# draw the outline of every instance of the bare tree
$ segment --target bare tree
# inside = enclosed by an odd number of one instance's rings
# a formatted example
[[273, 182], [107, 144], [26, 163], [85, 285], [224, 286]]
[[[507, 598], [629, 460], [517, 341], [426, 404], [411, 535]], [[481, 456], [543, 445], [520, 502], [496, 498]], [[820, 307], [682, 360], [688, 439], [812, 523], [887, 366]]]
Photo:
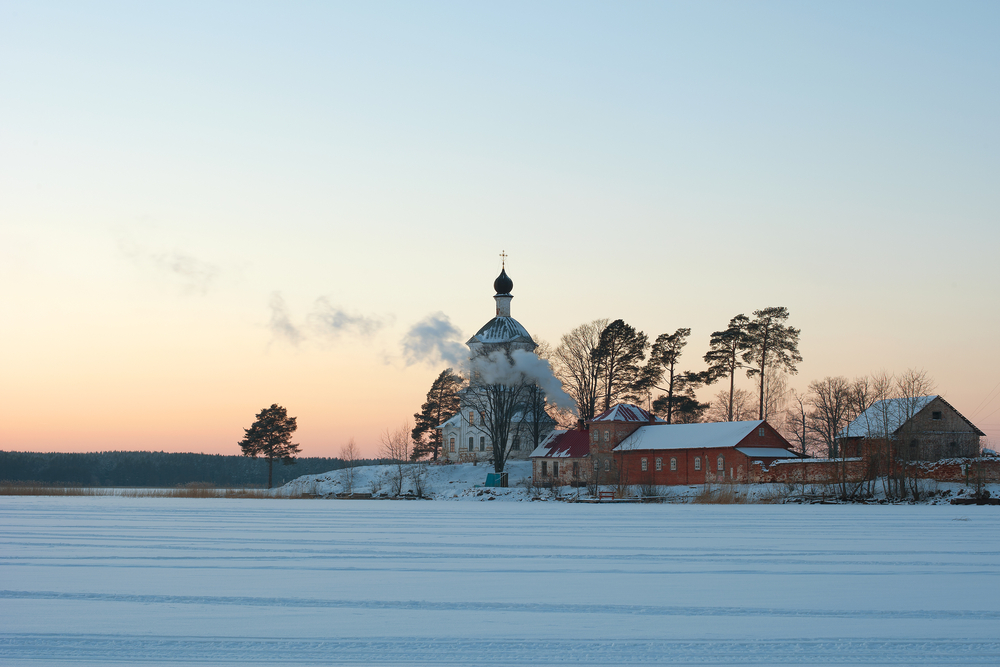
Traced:
[[731, 393], [727, 391], [720, 391], [712, 401], [706, 417], [710, 422], [743, 421], [750, 419], [754, 412], [754, 398], [751, 392], [743, 389], [734, 389]]
[[538, 447], [544, 435], [548, 434], [555, 425], [555, 420], [547, 413], [548, 406], [544, 391], [534, 383], [528, 383], [525, 388], [521, 410], [518, 414], [519, 419], [515, 431], [515, 436], [518, 440], [519, 446], [530, 445], [531, 450]]
[[765, 389], [765, 417], [773, 427], [780, 430], [783, 426], [783, 421], [788, 400], [787, 375], [784, 371], [776, 367], [771, 367], [765, 371], [767, 379], [764, 385]]
[[799, 452], [804, 456], [809, 456], [815, 444], [815, 435], [809, 427], [808, 411], [810, 407], [807, 395], [798, 393], [793, 389], [790, 394], [790, 407], [785, 411], [784, 426], [784, 433], [788, 436], [788, 440], [796, 445]]
[[808, 415], [808, 428], [824, 445], [829, 458], [839, 457], [837, 438], [842, 429], [850, 423], [851, 384], [842, 375], [811, 382], [809, 386], [806, 401], [810, 407]]
[[381, 446], [380, 451], [382, 458], [387, 460], [395, 466], [390, 478], [391, 485], [390, 490], [393, 496], [400, 496], [406, 472], [406, 463], [409, 459], [411, 444], [410, 428], [407, 423], [394, 430], [386, 429], [381, 436]]
[[353, 494], [354, 480], [354, 469], [360, 457], [354, 438], [351, 438], [346, 445], [342, 446], [340, 452], [340, 458], [345, 464], [344, 483], [345, 481], [345, 491], [350, 494]]
[[527, 395], [534, 383], [527, 378], [524, 373], [517, 369], [511, 355], [511, 351], [498, 349], [486, 354], [478, 355], [471, 360], [469, 385], [464, 394], [464, 404], [479, 414], [481, 419], [473, 426], [490, 438], [494, 468], [497, 473], [503, 472], [510, 449], [511, 437], [518, 415], [524, 412]]
[[608, 325], [608, 319], [598, 319], [589, 323], [580, 325], [561, 338], [560, 343], [552, 353], [551, 359], [555, 375], [562, 383], [565, 390], [576, 403], [580, 418], [587, 420], [592, 419], [596, 413], [599, 392], [600, 364], [593, 354], [600, 342], [601, 333]]

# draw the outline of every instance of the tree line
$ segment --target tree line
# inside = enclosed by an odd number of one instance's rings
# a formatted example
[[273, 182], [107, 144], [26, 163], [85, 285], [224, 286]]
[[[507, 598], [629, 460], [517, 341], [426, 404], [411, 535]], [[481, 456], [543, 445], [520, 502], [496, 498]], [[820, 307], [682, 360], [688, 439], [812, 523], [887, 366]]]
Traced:
[[770, 307], [755, 311], [752, 318], [740, 314], [731, 319], [727, 327], [710, 335], [708, 352], [702, 357], [708, 369], [699, 371], [680, 369], [679, 360], [691, 332], [690, 328], [679, 328], [673, 332], [660, 334], [650, 345], [647, 335], [619, 319], [612, 322], [602, 319], [581, 325], [562, 337], [551, 357], [555, 373], [576, 403], [580, 418], [588, 420], [621, 401], [645, 404], [669, 423], [702, 422], [712, 405], [697, 401], [695, 390], [724, 379], [730, 380], [725, 421], [734, 421], [735, 378], [741, 370], [750, 378], [756, 378], [759, 389], [758, 420], [767, 417], [768, 380], [776, 373], [796, 373], [802, 358], [798, 351], [800, 330], [786, 324], [790, 312], [784, 307]]
[[[152, 487], [167, 488], [197, 483], [226, 488], [266, 486], [268, 479], [268, 461], [243, 456], [143, 451], [112, 451], [85, 453], [49, 453], [0, 451], [0, 482], [34, 482], [53, 485], [124, 487]], [[346, 467], [346, 462], [339, 458], [307, 457], [297, 458], [294, 466], [278, 466], [274, 472], [274, 484], [281, 485], [301, 475], [318, 474]], [[381, 460], [358, 459], [353, 465], [377, 465]]]

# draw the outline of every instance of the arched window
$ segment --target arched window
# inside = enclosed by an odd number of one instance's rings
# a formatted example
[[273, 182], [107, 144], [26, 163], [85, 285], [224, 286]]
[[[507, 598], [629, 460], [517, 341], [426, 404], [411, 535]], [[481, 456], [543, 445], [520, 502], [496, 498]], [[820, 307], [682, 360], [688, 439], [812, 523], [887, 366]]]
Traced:
[[547, 466], [547, 462], [542, 460], [541, 465], [541, 472], [542, 476], [546, 476], [548, 475]]
[[604, 440], [605, 442], [609, 442], [610, 438], [610, 430], [605, 428], [604, 433]]
[[720, 455], [717, 460], [717, 471], [724, 471], [724, 457]]
[[481, 436], [480, 439], [480, 451], [484, 453], [486, 449], [485, 436]]
[[475, 420], [474, 417], [475, 413], [471, 410], [469, 413], [469, 425], [474, 424]]
[[670, 470], [672, 471], [676, 471], [677, 469], [677, 461], [676, 457], [671, 457], [670, 462]]
[[606, 471], [610, 471], [610, 460], [605, 458], [604, 463], [604, 470]]
[[697, 471], [701, 470], [701, 461], [700, 457], [695, 457], [694, 462], [694, 469]]
[[600, 436], [600, 432], [599, 431], [595, 429], [592, 433], [592, 439], [595, 443], [600, 441], [599, 440]]
[[512, 446], [512, 450], [516, 451], [520, 450], [520, 441], [519, 436], [515, 436], [513, 439]]
[[647, 458], [643, 457], [641, 459], [641, 470], [643, 471], [647, 471], [648, 469], [648, 463]]
[[655, 462], [655, 469], [658, 471], [662, 471], [662, 458], [660, 457], [656, 457]]
[[469, 438], [469, 451], [473, 451], [474, 449], [474, 439], [471, 435]]
[[455, 448], [455, 438], [451, 436], [449, 446], [450, 444], [450, 452], [454, 453], [456, 451]]
[[559, 473], [559, 466], [558, 462], [554, 461], [552, 465], [552, 475], [558, 477]]

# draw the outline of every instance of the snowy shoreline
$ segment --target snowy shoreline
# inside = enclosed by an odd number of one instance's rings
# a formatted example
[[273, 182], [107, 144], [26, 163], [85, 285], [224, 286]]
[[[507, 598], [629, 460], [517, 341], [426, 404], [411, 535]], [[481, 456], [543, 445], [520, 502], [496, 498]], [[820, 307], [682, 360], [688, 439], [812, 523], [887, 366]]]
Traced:
[[[335, 500], [356, 499], [414, 499], [444, 501], [545, 501], [603, 503], [641, 503], [788, 504], [838, 502], [836, 489], [818, 485], [758, 484], [717, 484], [670, 486], [642, 489], [637, 484], [625, 489], [609, 485], [602, 486], [602, 490], [625, 494], [625, 498], [599, 499], [591, 495], [586, 486], [543, 487], [531, 484], [531, 463], [526, 461], [512, 461], [506, 464], [510, 482], [508, 488], [484, 487], [486, 475], [493, 470], [488, 466], [465, 464], [432, 465], [426, 464], [382, 465], [353, 468], [353, 481], [347, 481], [351, 471], [344, 469], [297, 478], [274, 490], [275, 495], [285, 497], [303, 496]], [[922, 500], [890, 501], [878, 493], [871, 498], [849, 504], [949, 504], [953, 498], [970, 497], [973, 491], [968, 485], [921, 480]], [[1000, 496], [1000, 484], [985, 485], [993, 498]]]

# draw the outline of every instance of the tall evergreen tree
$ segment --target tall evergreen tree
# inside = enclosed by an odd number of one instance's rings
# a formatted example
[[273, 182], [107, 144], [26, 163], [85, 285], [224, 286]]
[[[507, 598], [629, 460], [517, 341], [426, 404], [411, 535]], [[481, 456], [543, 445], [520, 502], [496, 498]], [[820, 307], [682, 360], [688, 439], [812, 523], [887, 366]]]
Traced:
[[642, 366], [649, 343], [646, 335], [619, 319], [609, 324], [601, 333], [599, 342], [592, 354], [598, 365], [600, 385], [604, 401], [604, 410], [610, 409], [612, 403], [622, 397], [631, 398], [636, 391], [641, 391], [642, 383]]
[[659, 397], [652, 403], [653, 413], [660, 415], [669, 412], [672, 423], [686, 424], [700, 422], [711, 404], [699, 402], [693, 390], [703, 383], [703, 374], [688, 372], [677, 375], [673, 396], [668, 398], [665, 394]]
[[704, 356], [704, 360], [708, 365], [706, 380], [709, 384], [728, 376], [730, 383], [726, 421], [734, 421], [734, 407], [735, 373], [737, 368], [742, 368], [740, 357], [748, 348], [747, 330], [750, 320], [745, 315], [741, 314], [733, 317], [725, 330], [714, 332], [710, 338], [710, 349]]
[[754, 318], [747, 326], [747, 350], [743, 355], [743, 360], [752, 365], [747, 370], [747, 376], [751, 378], [759, 375], [759, 419], [765, 419], [765, 392], [766, 372], [768, 368], [782, 369], [791, 374], [797, 373], [796, 363], [803, 361], [798, 349], [800, 330], [785, 324], [789, 314], [786, 307], [771, 307], [754, 311]]
[[649, 361], [643, 370], [642, 384], [644, 389], [650, 391], [655, 388], [666, 392], [665, 401], [657, 399], [661, 409], [665, 410], [667, 424], [672, 423], [675, 403], [675, 394], [679, 394], [681, 374], [678, 364], [679, 358], [690, 334], [690, 328], [679, 328], [672, 334], [660, 334], [652, 345]]
[[291, 442], [292, 433], [297, 429], [296, 418], [287, 416], [286, 408], [273, 404], [256, 415], [256, 419], [249, 429], [245, 429], [245, 437], [239, 443], [244, 456], [254, 458], [261, 456], [268, 461], [268, 488], [272, 488], [273, 459], [281, 459], [284, 465], [295, 464], [295, 456], [299, 451], [299, 445]]
[[464, 380], [449, 368], [440, 373], [433, 383], [427, 394], [425, 403], [421, 407], [421, 412], [414, 414], [415, 426], [412, 430], [413, 449], [411, 455], [411, 460], [417, 460], [430, 455], [431, 459], [436, 461], [441, 450], [442, 438], [441, 431], [436, 428], [460, 410], [460, 400], [458, 392]]

